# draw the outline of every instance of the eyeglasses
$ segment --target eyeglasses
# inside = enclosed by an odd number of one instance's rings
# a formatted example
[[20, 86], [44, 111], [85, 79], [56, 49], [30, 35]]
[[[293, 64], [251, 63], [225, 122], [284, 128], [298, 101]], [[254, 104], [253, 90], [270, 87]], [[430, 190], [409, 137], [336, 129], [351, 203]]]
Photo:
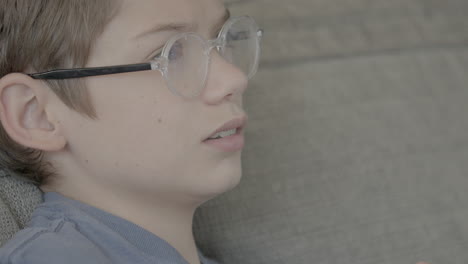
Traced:
[[249, 79], [255, 75], [258, 67], [261, 40], [263, 32], [258, 26], [253, 18], [246, 16], [242, 16], [229, 19], [223, 26], [216, 39], [212, 40], [206, 40], [196, 33], [190, 32], [180, 33], [174, 36], [167, 41], [160, 55], [147, 63], [122, 65], [102, 67], [64, 69], [53, 70], [45, 72], [29, 74], [33, 79], [68, 79], [139, 71], [154, 70], [160, 71], [163, 76], [170, 91], [177, 95], [187, 98], [192, 98], [198, 96], [206, 85], [210, 62], [210, 55], [213, 48], [228, 62], [240, 70]]

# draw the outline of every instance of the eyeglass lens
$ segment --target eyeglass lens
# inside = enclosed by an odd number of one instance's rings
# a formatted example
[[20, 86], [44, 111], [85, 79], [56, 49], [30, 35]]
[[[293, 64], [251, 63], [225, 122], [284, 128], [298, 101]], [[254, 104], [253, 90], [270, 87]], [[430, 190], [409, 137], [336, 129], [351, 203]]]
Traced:
[[185, 97], [191, 97], [196, 95], [200, 89], [200, 86], [206, 81], [204, 81], [206, 74], [208, 61], [205, 57], [204, 52], [204, 42], [197, 36], [193, 34], [188, 34], [183, 37], [176, 40], [173, 44], [168, 56], [168, 73], [167, 77], [169, 82], [173, 89], [175, 89], [178, 94]]
[[[202, 38], [195, 34], [186, 34], [175, 40], [167, 54], [168, 60], [167, 75], [166, 77], [172, 89], [181, 96], [188, 97], [196, 96], [202, 90], [205, 85], [208, 69], [209, 58], [205, 53], [205, 43]], [[254, 21], [250, 18], [243, 18], [234, 21], [226, 31], [226, 38], [225, 45], [217, 49], [219, 53], [225, 60], [233, 65], [243, 72], [248, 78], [252, 77], [256, 70], [258, 55], [258, 46], [257, 27]]]
[[220, 53], [226, 60], [241, 70], [249, 78], [251, 78], [255, 70], [258, 45], [257, 31], [253, 23], [250, 19], [243, 19], [233, 23], [226, 35], [226, 45], [220, 49]]

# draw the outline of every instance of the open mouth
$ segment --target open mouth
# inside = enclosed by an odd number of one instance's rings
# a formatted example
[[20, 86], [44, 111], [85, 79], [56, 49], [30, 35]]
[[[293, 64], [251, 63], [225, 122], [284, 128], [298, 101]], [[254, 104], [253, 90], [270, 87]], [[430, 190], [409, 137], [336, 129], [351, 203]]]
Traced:
[[218, 140], [229, 139], [237, 135], [240, 135], [242, 132], [243, 128], [241, 127], [238, 128], [218, 133], [212, 137], [209, 138], [204, 141], [214, 141]]
[[232, 153], [240, 151], [243, 149], [245, 142], [244, 137], [242, 132], [244, 128], [237, 128], [236, 133], [231, 135], [219, 138], [209, 139], [203, 141], [203, 143], [218, 150], [219, 151], [227, 153]]

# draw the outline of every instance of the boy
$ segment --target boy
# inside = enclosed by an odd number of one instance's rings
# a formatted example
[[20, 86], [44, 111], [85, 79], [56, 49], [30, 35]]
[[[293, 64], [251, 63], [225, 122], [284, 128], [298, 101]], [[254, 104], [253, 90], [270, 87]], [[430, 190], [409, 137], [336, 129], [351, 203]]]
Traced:
[[242, 95], [257, 67], [261, 32], [250, 17], [229, 18], [229, 13], [220, 0], [33, 0], [0, 0], [0, 165], [37, 183], [44, 192], [44, 203], [37, 207], [28, 226], [21, 231], [0, 250], [0, 263], [213, 263], [198, 251], [192, 233], [192, 220], [195, 209], [204, 202], [236, 186], [241, 177], [241, 153], [244, 143], [243, 133], [247, 118], [242, 106]]

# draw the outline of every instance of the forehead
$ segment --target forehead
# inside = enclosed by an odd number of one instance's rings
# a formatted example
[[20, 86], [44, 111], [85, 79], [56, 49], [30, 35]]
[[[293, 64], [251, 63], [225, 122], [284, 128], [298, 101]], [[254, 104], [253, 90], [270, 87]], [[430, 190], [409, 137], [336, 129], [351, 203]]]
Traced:
[[144, 38], [139, 38], [144, 32], [150, 32], [161, 25], [174, 24], [186, 24], [190, 25], [200, 33], [206, 33], [224, 16], [226, 9], [222, 0], [115, 0], [118, 1], [117, 11], [102, 33], [97, 39], [93, 46], [88, 66], [98, 66], [116, 64], [127, 64], [140, 62], [153, 49], [163, 44], [170, 34], [175, 32], [165, 31], [150, 35]]
[[113, 20], [114, 23], [117, 23], [124, 27], [132, 27], [133, 30], [139, 30], [160, 24], [177, 23], [193, 24], [201, 28], [208, 26], [214, 22], [225, 13], [225, 8], [222, 0], [135, 0], [122, 0], [119, 10]]

